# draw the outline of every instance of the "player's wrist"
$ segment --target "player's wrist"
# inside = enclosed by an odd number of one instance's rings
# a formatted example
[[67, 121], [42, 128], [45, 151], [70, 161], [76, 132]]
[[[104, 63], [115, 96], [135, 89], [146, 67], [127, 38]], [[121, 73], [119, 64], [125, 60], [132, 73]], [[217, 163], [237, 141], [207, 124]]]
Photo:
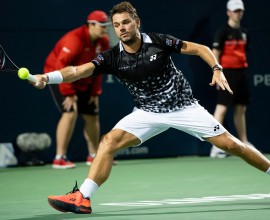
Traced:
[[63, 77], [60, 71], [55, 71], [47, 73], [46, 72], [47, 80], [47, 84], [59, 84], [63, 82]]
[[217, 70], [222, 71], [223, 71], [223, 67], [219, 64], [215, 64], [212, 68], [212, 70], [213, 72]]

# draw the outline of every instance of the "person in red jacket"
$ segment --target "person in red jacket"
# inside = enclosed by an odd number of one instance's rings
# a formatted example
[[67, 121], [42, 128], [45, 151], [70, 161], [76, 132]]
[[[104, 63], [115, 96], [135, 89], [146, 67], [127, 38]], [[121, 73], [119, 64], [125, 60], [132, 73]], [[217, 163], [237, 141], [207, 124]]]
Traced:
[[[52, 167], [61, 169], [72, 168], [76, 166], [73, 162], [69, 161], [66, 155], [68, 146], [73, 133], [78, 114], [82, 116], [84, 123], [83, 131], [85, 139], [87, 143], [89, 154], [86, 164], [91, 164], [96, 152], [99, 140], [100, 133], [99, 112], [99, 96], [102, 92], [101, 84], [103, 80], [101, 76], [91, 78], [84, 78], [72, 83], [65, 83], [58, 85], [52, 85], [50, 89], [57, 105], [62, 114], [57, 126], [56, 133], [56, 155]], [[67, 66], [80, 65], [90, 61], [100, 52], [109, 49], [109, 38], [107, 34], [107, 27], [110, 23], [105, 12], [99, 10], [95, 10], [88, 15], [86, 24], [68, 32], [57, 42], [45, 61], [44, 72], [50, 72]]]
[[[229, 95], [221, 89], [218, 89], [218, 98], [214, 116], [220, 123], [223, 123], [227, 112], [230, 107], [233, 107], [234, 111], [233, 115], [235, 128], [239, 139], [246, 144], [254, 147], [248, 140], [247, 136], [245, 112], [250, 100], [250, 94], [248, 86], [247, 68], [248, 66], [246, 53], [249, 47], [249, 35], [248, 30], [241, 25], [241, 21], [244, 14], [244, 3], [240, 0], [229, 0], [227, 3], [227, 8], [228, 22], [217, 31], [214, 38], [213, 47], [213, 52], [219, 61], [223, 68], [224, 74], [234, 92], [234, 95]], [[218, 158], [224, 158], [228, 156], [226, 152], [213, 145], [209, 157]]]

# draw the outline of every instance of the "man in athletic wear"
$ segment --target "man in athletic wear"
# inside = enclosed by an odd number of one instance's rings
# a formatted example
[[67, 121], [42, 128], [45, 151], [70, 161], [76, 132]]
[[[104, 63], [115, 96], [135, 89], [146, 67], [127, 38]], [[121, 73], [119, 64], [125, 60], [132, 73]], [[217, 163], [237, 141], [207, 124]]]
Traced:
[[[62, 114], [57, 126], [56, 133], [56, 155], [52, 165], [53, 168], [62, 169], [71, 168], [75, 167], [75, 163], [69, 161], [66, 155], [68, 146], [74, 130], [74, 128], [78, 114], [81, 115], [84, 122], [83, 130], [89, 153], [86, 162], [89, 166], [91, 164], [95, 156], [98, 145], [100, 134], [99, 111], [99, 96], [102, 91], [101, 85], [102, 81], [102, 76], [97, 76], [92, 78], [84, 78], [72, 83], [65, 83], [58, 85], [51, 85], [50, 89], [58, 108]], [[58, 41], [53, 49], [48, 56], [45, 62], [44, 72], [48, 72], [63, 68], [70, 65], [80, 65], [90, 61], [100, 52], [109, 49], [109, 39], [106, 34], [107, 30], [106, 28], [110, 23], [105, 12], [97, 10], [92, 12], [88, 15], [86, 24], [68, 32]]]
[[[243, 142], [252, 146], [254, 146], [248, 142], [246, 127], [246, 119], [245, 115], [247, 106], [250, 100], [250, 95], [248, 86], [247, 67], [248, 67], [246, 54], [249, 44], [249, 37], [247, 29], [243, 28], [240, 23], [244, 13], [244, 3], [240, 0], [229, 0], [227, 3], [227, 10], [228, 20], [227, 24], [220, 28], [215, 35], [213, 45], [213, 52], [217, 59], [223, 67], [223, 72], [234, 93], [232, 96], [218, 87], [218, 98], [214, 116], [220, 123], [223, 123], [227, 112], [230, 106], [234, 108], [233, 118], [238, 138]], [[224, 151], [218, 148], [213, 145], [210, 153], [210, 157], [224, 158], [229, 155]]]
[[79, 66], [67, 67], [58, 71], [36, 75], [38, 82], [32, 85], [41, 90], [47, 84], [76, 81], [81, 78], [98, 75], [102, 72], [114, 74], [129, 90], [134, 99], [136, 106], [132, 112], [117, 123], [113, 129], [102, 137], [96, 156], [91, 166], [87, 177], [79, 189], [75, 186], [72, 192], [66, 195], [48, 197], [49, 204], [56, 209], [64, 212], [87, 213], [92, 212], [90, 199], [94, 192], [109, 178], [115, 152], [121, 149], [141, 144], [152, 137], [170, 128], [174, 128], [206, 141], [241, 158], [251, 165], [264, 172], [270, 173], [270, 161], [256, 149], [245, 144], [233, 136], [209, 113], [193, 98], [192, 91], [189, 84], [180, 70], [176, 68], [171, 58], [171, 53], [177, 53], [200, 56], [212, 68], [213, 74], [211, 85], [219, 84], [222, 89], [232, 92], [222, 72], [222, 68], [209, 48], [203, 45], [181, 40], [170, 35], [153, 33], [140, 33], [140, 20], [135, 8], [128, 2], [123, 2], [114, 6], [111, 12], [112, 23], [115, 31], [120, 40], [119, 44], [111, 49], [101, 53], [89, 63]]

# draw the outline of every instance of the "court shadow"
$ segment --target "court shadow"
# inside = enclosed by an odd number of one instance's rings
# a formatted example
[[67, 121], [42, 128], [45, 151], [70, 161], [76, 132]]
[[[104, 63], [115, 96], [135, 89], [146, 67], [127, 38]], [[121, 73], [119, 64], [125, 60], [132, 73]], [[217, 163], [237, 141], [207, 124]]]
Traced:
[[[107, 211], [101, 212], [95, 212], [89, 215], [88, 214], [84, 215], [70, 213], [58, 214], [52, 214], [35, 216], [16, 219], [11, 220], [21, 220], [25, 219], [30, 220], [49, 220], [84, 219], [93, 218], [108, 219], [112, 218], [114, 219], [126, 217], [130, 217], [134, 216], [134, 219], [138, 219], [138, 215], [141, 218], [149, 216], [159, 216], [159, 218], [163, 216], [174, 215], [179, 215], [180, 218], [182, 214], [211, 213], [220, 213], [246, 211], [251, 211], [270, 210], [269, 203], [270, 202], [261, 202], [252, 204], [253, 208], [246, 208], [242, 206], [251, 206], [251, 203], [245, 203], [223, 204], [210, 204], [200, 205], [178, 206], [174, 206], [144, 207], [132, 209], [114, 210]], [[192, 209], [189, 211], [187, 211], [186, 208]], [[269, 206], [267, 207], [260, 207], [258, 206]], [[168, 210], [173, 209], [173, 212]], [[241, 206], [242, 207], [237, 208], [237, 206]], [[206, 210], [202, 210], [203, 207]], [[180, 210], [184, 208], [186, 210]]]
[[[176, 207], [161, 207], [137, 209], [127, 210], [121, 210], [105, 212], [92, 214], [93, 217], [98, 217], [102, 218], [109, 217], [118, 217], [139, 216], [160, 216], [158, 217], [165, 215], [174, 215], [179, 214], [179, 217], [181, 217], [181, 214], [210, 213], [217, 213], [222, 212], [224, 213], [229, 212], [250, 211], [270, 210], [270, 206], [268, 207], [246, 208], [235, 208], [235, 207], [231, 205], [228, 207], [226, 209], [224, 205], [207, 205], [209, 206], [204, 206], [205, 210], [201, 209], [202, 206], [189, 206], [189, 208], [194, 210], [186, 211], [188, 210], [182, 210], [181, 212], [180, 208], [184, 208], [186, 209], [188, 207], [178, 207], [179, 211], [175, 211]], [[215, 206], [216, 207], [221, 206], [224, 207], [219, 209], [217, 208], [211, 208]], [[167, 211], [171, 208], [175, 210], [173, 211]], [[269, 203], [265, 203], [264, 205], [269, 205]], [[196, 208], [200, 208], [200, 209], [201, 210], [196, 210]], [[238, 204], [243, 206], [246, 204]], [[167, 209], [164, 212], [163, 209]]]
[[72, 213], [64, 213], [62, 214], [50, 214], [38, 215], [30, 217], [30, 216], [24, 218], [20, 218], [12, 219], [13, 220], [56, 220], [73, 219], [87, 219], [85, 218], [93, 216], [91, 215], [80, 215]]

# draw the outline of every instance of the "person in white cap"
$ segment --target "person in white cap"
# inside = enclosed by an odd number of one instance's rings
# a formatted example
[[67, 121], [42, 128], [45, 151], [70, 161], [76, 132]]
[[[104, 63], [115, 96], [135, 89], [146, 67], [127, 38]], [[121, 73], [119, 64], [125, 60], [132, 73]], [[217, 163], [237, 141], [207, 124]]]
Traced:
[[[250, 94], [248, 84], [247, 69], [248, 65], [246, 53], [249, 47], [249, 37], [247, 29], [241, 26], [241, 21], [243, 17], [245, 8], [243, 2], [240, 0], [229, 0], [227, 3], [227, 12], [228, 20], [227, 24], [218, 29], [214, 37], [213, 46], [213, 52], [219, 61], [223, 68], [223, 72], [235, 94], [231, 95], [218, 88], [217, 103], [214, 114], [214, 116], [220, 123], [224, 122], [226, 114], [229, 108], [233, 106], [233, 119], [238, 138], [243, 142], [252, 146], [254, 146], [248, 141], [247, 134], [245, 113], [250, 100]], [[228, 156], [226, 152], [214, 146], [213, 145], [209, 157], [218, 158], [224, 158]]]
[[[58, 123], [56, 131], [56, 155], [53, 161], [52, 167], [58, 169], [74, 168], [76, 166], [74, 162], [69, 161], [66, 155], [69, 143], [71, 139], [76, 121], [78, 115], [82, 116], [84, 122], [83, 129], [84, 135], [87, 145], [89, 154], [86, 160], [87, 165], [91, 164], [95, 155], [99, 141], [100, 135], [99, 110], [99, 96], [102, 91], [101, 85], [102, 81], [102, 77], [98, 76], [93, 78], [85, 78], [73, 83], [66, 83], [59, 85], [49, 86], [56, 104], [62, 115]], [[60, 68], [71, 65], [78, 65], [90, 61], [99, 53], [109, 48], [109, 38], [107, 35], [107, 27], [110, 23], [107, 15], [104, 11], [96, 10], [87, 15], [86, 24], [85, 24], [66, 33], [57, 43], [46, 59], [44, 68], [44, 72], [53, 71]]]

